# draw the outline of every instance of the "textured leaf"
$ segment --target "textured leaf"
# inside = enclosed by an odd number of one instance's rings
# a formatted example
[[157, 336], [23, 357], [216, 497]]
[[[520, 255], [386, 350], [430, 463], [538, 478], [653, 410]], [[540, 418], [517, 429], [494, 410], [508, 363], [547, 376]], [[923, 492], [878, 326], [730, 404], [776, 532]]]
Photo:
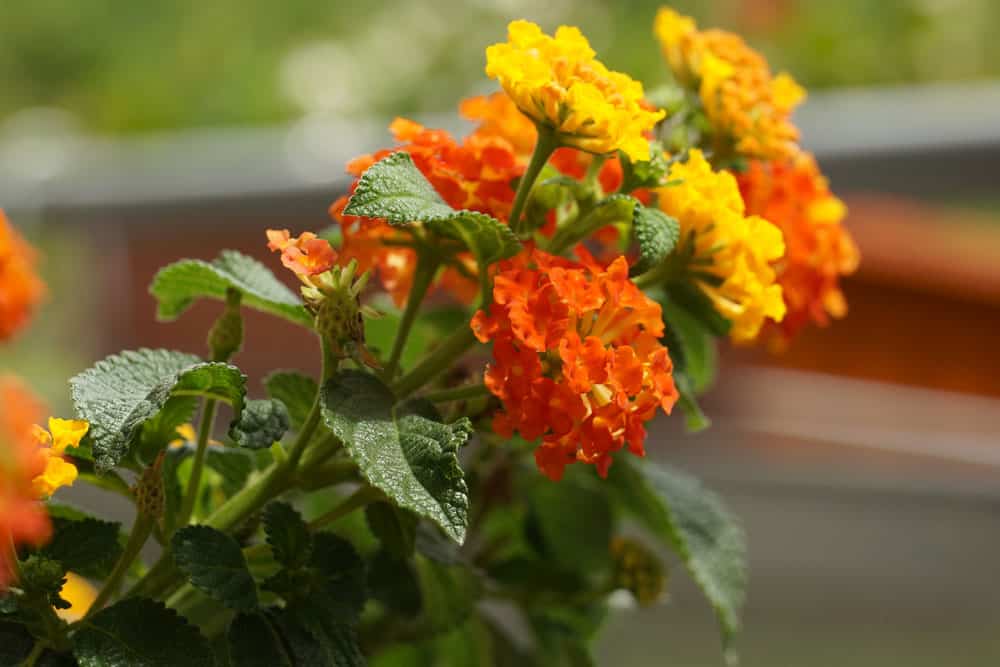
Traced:
[[652, 269], [665, 260], [675, 247], [679, 239], [680, 232], [677, 220], [657, 209], [639, 205], [636, 209], [633, 226], [633, 232], [639, 248], [639, 259], [631, 268], [630, 272], [633, 276], [642, 274]]
[[509, 226], [486, 214], [470, 211], [457, 211], [446, 216], [426, 219], [426, 226], [439, 235], [459, 241], [473, 253], [480, 265], [488, 265], [516, 254], [521, 249], [521, 244]]
[[232, 608], [242, 610], [255, 608], [257, 604], [256, 587], [239, 544], [230, 536], [207, 526], [195, 525], [180, 529], [171, 540], [172, 552], [176, 565], [190, 580], [194, 586], [208, 595]]
[[365, 506], [365, 516], [369, 527], [385, 548], [397, 556], [406, 557], [412, 555], [414, 551], [416, 530], [418, 519], [413, 514], [395, 506], [389, 503], [379, 502]]
[[415, 221], [423, 221], [452, 215], [454, 211], [440, 196], [414, 164], [409, 153], [400, 151], [390, 155], [369, 167], [362, 175], [354, 192], [344, 210], [345, 215], [384, 219], [393, 224], [404, 224]]
[[286, 652], [280, 637], [266, 617], [257, 613], [240, 613], [232, 620], [228, 633], [228, 647], [230, 661], [233, 667], [293, 667], [292, 659]]
[[322, 399], [323, 416], [329, 428], [339, 438], [367, 481], [383, 492], [399, 506], [434, 521], [453, 539], [460, 543], [464, 541], [468, 509], [468, 490], [457, 456], [457, 449], [466, 442], [472, 428], [467, 419], [446, 425], [415, 414], [393, 413], [394, 398], [390, 390], [373, 376], [359, 371], [344, 371], [324, 385]]
[[544, 480], [533, 488], [530, 496], [531, 514], [536, 522], [543, 541], [545, 552], [558, 564], [573, 571], [592, 572], [607, 568], [610, 563], [609, 547], [612, 535], [613, 521], [611, 509], [606, 494], [566, 480], [556, 484]]
[[278, 371], [268, 375], [264, 382], [270, 397], [280, 401], [284, 404], [288, 411], [292, 427], [299, 430], [305, 422], [318, 390], [318, 384], [311, 378], [295, 371]]
[[267, 542], [272, 550], [275, 560], [287, 568], [299, 568], [309, 561], [312, 550], [312, 538], [304, 521], [298, 512], [289, 503], [279, 502], [272, 502], [263, 511], [263, 523]]
[[73, 637], [74, 653], [81, 667], [209, 667], [213, 667], [214, 659], [211, 649], [198, 630], [175, 612], [159, 602], [143, 598], [128, 598], [97, 613], [82, 623]]
[[229, 436], [238, 446], [250, 449], [262, 449], [270, 447], [273, 443], [281, 440], [290, 425], [290, 417], [287, 409], [283, 403], [274, 399], [248, 401], [239, 419], [232, 424], [229, 431]]
[[177, 432], [178, 427], [192, 422], [193, 417], [198, 407], [199, 399], [195, 396], [172, 396], [157, 415], [145, 422], [141, 430], [136, 447], [136, 453], [142, 461], [152, 462], [157, 454], [168, 444], [180, 438]]
[[174, 351], [142, 349], [110, 356], [70, 380], [73, 399], [78, 415], [90, 422], [95, 462], [101, 470], [113, 467], [126, 455], [131, 445], [138, 437], [144, 424], [163, 410], [172, 396], [203, 396], [222, 400], [232, 405], [237, 419], [241, 413], [246, 390], [245, 377], [235, 366], [222, 363], [199, 363], [198, 357]]
[[314, 600], [313, 604], [323, 608], [325, 615], [339, 622], [352, 623], [356, 621], [362, 610], [366, 596], [364, 564], [354, 547], [347, 541], [331, 533], [321, 532], [313, 535], [313, 547], [310, 559], [310, 566], [316, 574], [310, 599]]
[[108, 576], [123, 549], [119, 541], [120, 524], [89, 518], [78, 520], [53, 518], [54, 533], [51, 542], [41, 550], [41, 554], [48, 558], [59, 561], [66, 570], [71, 570], [83, 576], [99, 579]]
[[225, 251], [211, 263], [198, 260], [182, 260], [163, 268], [155, 275], [149, 291], [158, 301], [157, 317], [161, 320], [174, 320], [181, 314], [198, 298], [210, 298], [225, 301], [227, 289], [237, 289], [241, 294], [243, 305], [307, 326], [312, 326], [312, 318], [302, 305], [301, 300], [287, 287], [277, 279], [269, 269], [256, 260], [235, 251]]
[[684, 473], [646, 462], [637, 470], [620, 458], [611, 469], [609, 480], [622, 503], [656, 535], [677, 552], [694, 579], [715, 609], [721, 627], [724, 643], [728, 646], [740, 627], [740, 612], [745, 600], [747, 581], [746, 545], [742, 528], [717, 495], [704, 488], [699, 481]]
[[415, 569], [410, 560], [400, 557], [385, 549], [380, 549], [372, 558], [368, 565], [368, 588], [370, 595], [389, 609], [408, 617], [417, 616], [422, 605], [422, 598], [416, 575]]
[[275, 614], [276, 624], [292, 653], [297, 666], [322, 667], [363, 667], [366, 663], [357, 641], [356, 633], [352, 628], [342, 623], [338, 623], [323, 615], [322, 610], [306, 605], [295, 605]]

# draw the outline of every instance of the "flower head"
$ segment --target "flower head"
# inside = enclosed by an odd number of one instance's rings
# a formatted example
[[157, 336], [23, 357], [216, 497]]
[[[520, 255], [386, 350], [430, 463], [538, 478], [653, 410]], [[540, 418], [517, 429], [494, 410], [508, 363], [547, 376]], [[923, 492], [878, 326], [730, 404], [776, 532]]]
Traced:
[[781, 231], [762, 217], [745, 215], [745, 206], [735, 179], [729, 172], [714, 172], [699, 150], [692, 149], [686, 161], [671, 164], [669, 179], [678, 183], [657, 189], [658, 206], [679, 221], [682, 243], [690, 243], [691, 266], [696, 284], [709, 298], [718, 312], [732, 323], [731, 338], [737, 342], [750, 342], [756, 337], [766, 318], [780, 322], [785, 313], [781, 286], [776, 283], [773, 264], [783, 256], [785, 249]]
[[0, 342], [9, 339], [27, 323], [36, 306], [44, 294], [44, 286], [35, 271], [35, 252], [20, 236], [8, 221], [0, 209]]
[[311, 232], [305, 232], [297, 237], [292, 237], [288, 229], [278, 230], [270, 229], [266, 231], [268, 242], [268, 248], [273, 251], [280, 252], [282, 264], [298, 276], [307, 277], [319, 275], [331, 269], [337, 261], [337, 254], [327, 240], [318, 238], [316, 234]]
[[64, 455], [68, 447], [77, 447], [89, 429], [88, 422], [80, 420], [69, 420], [50, 418], [48, 424], [48, 431], [37, 425], [32, 428], [32, 435], [35, 444], [45, 461], [45, 469], [32, 480], [33, 488], [39, 498], [49, 497], [59, 488], [72, 485], [76, 480], [78, 472], [74, 464], [67, 460]]
[[824, 327], [828, 324], [831, 317], [838, 318], [846, 315], [847, 303], [839, 287], [839, 279], [854, 272], [859, 262], [859, 252], [851, 236], [841, 223], [846, 214], [846, 206], [832, 194], [813, 157], [804, 152], [790, 161], [774, 162], [752, 161], [746, 171], [736, 176], [749, 213], [760, 215], [776, 224], [782, 231], [786, 246], [786, 255], [775, 265], [788, 311], [777, 330], [781, 333], [777, 340], [788, 340], [810, 322]]
[[601, 475], [606, 475], [613, 453], [625, 447], [638, 456], [644, 455], [645, 424], [659, 408], [669, 412], [677, 398], [672, 376], [672, 364], [666, 348], [659, 343], [664, 328], [660, 306], [645, 295], [628, 279], [628, 265], [623, 256], [603, 267], [581, 249], [581, 261], [569, 260], [530, 248], [513, 259], [502, 262], [494, 281], [494, 300], [489, 312], [478, 311], [471, 324], [479, 341], [493, 341], [493, 360], [484, 377], [487, 387], [504, 405], [493, 421], [496, 433], [509, 436], [516, 430], [527, 440], [542, 439], [535, 453], [537, 465], [550, 479], [559, 480], [566, 465], [576, 461], [594, 464]]
[[699, 31], [694, 21], [668, 8], [662, 8], [656, 17], [654, 31], [666, 59], [677, 80], [683, 85], [697, 91], [705, 113], [714, 131], [717, 151], [721, 153], [734, 152], [741, 155], [770, 159], [788, 158], [797, 151], [798, 132], [790, 120], [791, 111], [805, 98], [805, 91], [787, 74], [773, 75], [765, 58], [748, 46], [739, 36], [720, 30]]
[[497, 80], [520, 110], [539, 125], [554, 132], [561, 143], [592, 153], [601, 154], [622, 150], [633, 160], [649, 159], [649, 145], [644, 135], [664, 116], [663, 112], [651, 111], [643, 105], [643, 85], [624, 74], [609, 70], [597, 59], [586, 38], [574, 27], [560, 26], [554, 36], [548, 36], [534, 23], [518, 19], [508, 26], [508, 41], [488, 47], [486, 73]]

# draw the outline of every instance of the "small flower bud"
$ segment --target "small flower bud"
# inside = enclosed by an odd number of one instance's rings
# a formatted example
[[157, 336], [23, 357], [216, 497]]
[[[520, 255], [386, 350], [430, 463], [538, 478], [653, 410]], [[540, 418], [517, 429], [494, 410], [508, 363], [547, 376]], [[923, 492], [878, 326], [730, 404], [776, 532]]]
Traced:
[[667, 573], [660, 559], [646, 546], [630, 538], [617, 537], [612, 540], [610, 549], [614, 564], [614, 584], [616, 588], [624, 589], [631, 592], [640, 606], [648, 606], [654, 604], [662, 595], [666, 587]]
[[143, 516], [158, 520], [164, 515], [165, 505], [165, 493], [162, 475], [162, 468], [165, 452], [161, 452], [153, 464], [144, 469], [140, 477], [133, 488], [138, 513]]
[[238, 290], [230, 288], [227, 292], [225, 309], [216, 321], [209, 332], [208, 343], [213, 361], [222, 362], [228, 361], [241, 348], [243, 339], [243, 324], [240, 310], [241, 294]]

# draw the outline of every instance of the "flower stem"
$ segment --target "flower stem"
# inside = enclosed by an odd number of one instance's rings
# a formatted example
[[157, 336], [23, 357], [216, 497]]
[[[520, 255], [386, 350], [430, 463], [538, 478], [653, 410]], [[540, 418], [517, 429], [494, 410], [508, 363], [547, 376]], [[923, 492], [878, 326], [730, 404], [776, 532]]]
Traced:
[[214, 426], [218, 403], [216, 399], [205, 399], [200, 424], [196, 451], [188, 483], [187, 493], [184, 498], [176, 526], [185, 526], [190, 522], [200, 491], [203, 471], [207, 454], [208, 443]]
[[419, 310], [420, 306], [437, 270], [439, 263], [436, 258], [431, 257], [428, 250], [422, 249], [419, 254], [411, 288], [408, 295], [405, 309], [401, 318], [390, 357], [383, 372], [386, 381], [391, 381], [396, 372], [410, 332]]
[[129, 569], [145, 544], [152, 530], [154, 519], [146, 514], [138, 513], [127, 543], [121, 556], [94, 601], [81, 621], [85, 620], [105, 606], [116, 593]]
[[476, 339], [474, 334], [469, 326], [462, 326], [447, 338], [414, 368], [391, 386], [399, 399], [407, 397], [448, 368], [457, 360], [459, 356], [475, 344]]
[[524, 233], [521, 218], [522, 213], [535, 182], [550, 157], [559, 144], [554, 132], [542, 126], [538, 126], [538, 139], [530, 161], [520, 181], [512, 207], [509, 223], [514, 232], [519, 236]]
[[440, 403], [478, 398], [489, 395], [489, 390], [481, 383], [477, 383], [426, 393], [421, 397], [435, 403]]
[[384, 497], [383, 493], [377, 488], [366, 484], [359, 488], [334, 508], [309, 523], [309, 529], [318, 530], [332, 523], [356, 510]]

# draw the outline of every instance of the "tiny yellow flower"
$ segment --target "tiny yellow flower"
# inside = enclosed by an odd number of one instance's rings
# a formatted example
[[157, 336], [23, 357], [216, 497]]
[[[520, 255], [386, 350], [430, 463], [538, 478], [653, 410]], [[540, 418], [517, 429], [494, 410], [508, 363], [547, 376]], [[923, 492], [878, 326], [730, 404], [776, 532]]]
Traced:
[[682, 239], [692, 239], [694, 260], [700, 274], [715, 278], [696, 277], [695, 282], [710, 299], [718, 312], [732, 323], [729, 336], [736, 342], [749, 342], [755, 338], [766, 319], [781, 321], [785, 313], [785, 305], [772, 263], [782, 258], [785, 248], [781, 230], [760, 216], [746, 216], [744, 203], [735, 178], [729, 172], [714, 172], [700, 150], [691, 150], [687, 161], [672, 164], [668, 178], [678, 184], [657, 189], [659, 208], [678, 220]]
[[33, 479], [33, 490], [39, 498], [49, 497], [60, 487], [73, 485], [79, 473], [74, 465], [55, 453], [53, 449], [46, 449], [42, 451], [46, 458], [46, 465], [43, 473]]
[[544, 34], [536, 24], [519, 19], [508, 26], [508, 41], [487, 47], [486, 74], [498, 81], [520, 110], [541, 127], [552, 130], [561, 144], [596, 154], [605, 154], [620, 150], [634, 160], [649, 160], [649, 143], [644, 135], [664, 116], [663, 112], [651, 111], [643, 106], [643, 89], [641, 83], [624, 74], [609, 70], [597, 59], [587, 40], [576, 27], [559, 27], [554, 37]]
[[62, 598], [72, 605], [67, 609], [61, 609], [55, 610], [59, 617], [68, 622], [72, 623], [82, 618], [90, 608], [97, 596], [97, 591], [87, 580], [72, 572], [67, 572], [66, 581], [59, 593]]
[[49, 430], [52, 436], [52, 449], [57, 454], [63, 454], [67, 447], [77, 447], [89, 429], [89, 422], [81, 420], [69, 420], [52, 417], [48, 420]]
[[35, 495], [40, 498], [49, 497], [58, 489], [64, 486], [71, 486], [79, 475], [76, 466], [62, 456], [68, 447], [77, 447], [89, 429], [89, 423], [81, 420], [69, 420], [49, 418], [49, 432], [36, 424], [32, 429], [32, 435], [36, 445], [45, 461], [44, 471], [32, 480], [32, 488]]

